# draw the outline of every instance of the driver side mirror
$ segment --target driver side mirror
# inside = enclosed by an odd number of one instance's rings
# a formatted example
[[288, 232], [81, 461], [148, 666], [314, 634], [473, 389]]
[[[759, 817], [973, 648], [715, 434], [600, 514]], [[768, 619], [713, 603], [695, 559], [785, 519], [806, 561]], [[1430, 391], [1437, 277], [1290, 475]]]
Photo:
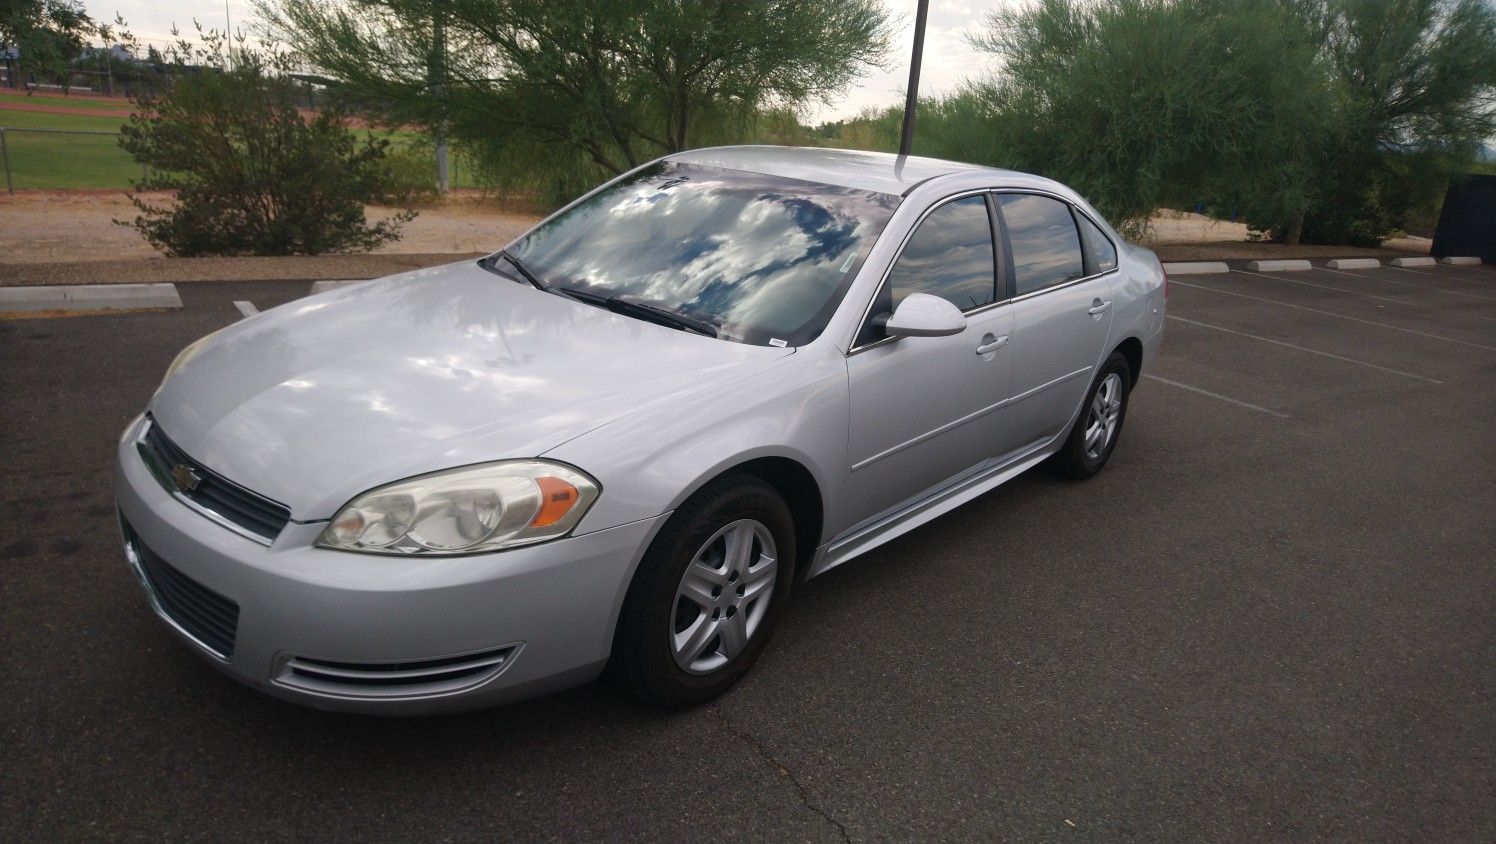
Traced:
[[902, 300], [891, 316], [886, 317], [882, 326], [887, 336], [895, 337], [938, 336], [947, 336], [961, 333], [967, 325], [965, 317], [957, 307], [944, 299], [926, 293], [912, 293]]

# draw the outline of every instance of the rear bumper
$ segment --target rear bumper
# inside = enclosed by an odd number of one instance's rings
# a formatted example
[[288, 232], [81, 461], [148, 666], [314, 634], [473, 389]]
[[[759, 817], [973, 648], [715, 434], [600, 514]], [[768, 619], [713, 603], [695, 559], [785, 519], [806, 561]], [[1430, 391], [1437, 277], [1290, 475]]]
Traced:
[[[127, 435], [118, 453], [117, 502], [135, 568], [155, 609], [173, 631], [220, 670], [274, 697], [324, 709], [384, 714], [421, 714], [470, 709], [530, 697], [589, 681], [599, 674], [609, 655], [617, 614], [635, 566], [665, 515], [536, 546], [486, 555], [423, 559], [345, 553], [311, 547], [323, 524], [289, 524], [269, 547], [225, 529], [176, 500], [153, 478]], [[200, 634], [172, 612], [215, 603], [214, 595], [235, 606], [231, 648]], [[166, 570], [140, 565], [145, 552], [167, 565]], [[153, 585], [147, 571], [173, 582]]]

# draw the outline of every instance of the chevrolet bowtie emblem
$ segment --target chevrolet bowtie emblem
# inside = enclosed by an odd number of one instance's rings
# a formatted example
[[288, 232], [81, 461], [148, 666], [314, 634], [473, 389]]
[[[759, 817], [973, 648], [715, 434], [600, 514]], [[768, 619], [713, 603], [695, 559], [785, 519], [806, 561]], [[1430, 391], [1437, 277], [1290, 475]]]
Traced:
[[192, 468], [183, 464], [176, 464], [171, 471], [171, 476], [178, 487], [182, 490], [188, 492], [194, 491], [201, 483], [203, 479], [201, 475]]

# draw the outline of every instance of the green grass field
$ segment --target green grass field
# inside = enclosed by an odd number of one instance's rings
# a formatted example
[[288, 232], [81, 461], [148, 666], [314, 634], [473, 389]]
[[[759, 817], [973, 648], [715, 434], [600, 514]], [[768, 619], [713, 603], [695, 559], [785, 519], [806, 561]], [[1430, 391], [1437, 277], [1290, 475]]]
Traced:
[[[118, 146], [117, 138], [109, 135], [62, 134], [24, 130], [45, 129], [78, 132], [118, 132], [123, 120], [117, 117], [54, 114], [12, 110], [4, 107], [12, 98], [0, 97], [0, 128], [6, 129], [5, 142], [13, 186], [16, 190], [31, 189], [73, 190], [84, 189], [127, 189], [142, 176], [141, 166]], [[472, 170], [460, 156], [454, 156], [453, 186], [461, 188], [477, 187], [471, 178]], [[396, 147], [418, 144], [421, 136], [408, 132], [382, 132]], [[39, 104], [76, 106], [81, 100], [36, 96], [29, 101]], [[431, 161], [430, 169], [434, 176], [434, 154], [427, 148], [419, 154]]]
[[0, 127], [11, 131], [5, 131], [5, 147], [11, 170], [11, 181], [15, 189], [121, 189], [130, 187], [131, 179], [141, 178], [141, 169], [126, 152], [120, 149], [114, 136], [25, 131], [29, 129], [45, 129], [84, 132], [117, 132], [122, 122], [121, 118], [37, 113], [3, 109], [5, 100], [0, 100]]

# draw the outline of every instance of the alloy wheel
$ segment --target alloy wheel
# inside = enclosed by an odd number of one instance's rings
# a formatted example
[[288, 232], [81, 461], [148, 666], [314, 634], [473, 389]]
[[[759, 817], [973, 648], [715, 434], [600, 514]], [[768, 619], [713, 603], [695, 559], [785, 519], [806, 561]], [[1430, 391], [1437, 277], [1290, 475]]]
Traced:
[[1121, 413], [1123, 392], [1121, 374], [1113, 372], [1106, 376], [1096, 390], [1087, 412], [1084, 446], [1087, 458], [1098, 459], [1105, 455], [1116, 434]]
[[724, 526], [703, 544], [688, 564], [676, 592], [671, 631], [671, 649], [678, 666], [691, 674], [706, 674], [721, 668], [744, 650], [763, 621], [774, 590], [778, 569], [777, 553], [772, 535], [765, 525], [753, 519], [741, 519]]

